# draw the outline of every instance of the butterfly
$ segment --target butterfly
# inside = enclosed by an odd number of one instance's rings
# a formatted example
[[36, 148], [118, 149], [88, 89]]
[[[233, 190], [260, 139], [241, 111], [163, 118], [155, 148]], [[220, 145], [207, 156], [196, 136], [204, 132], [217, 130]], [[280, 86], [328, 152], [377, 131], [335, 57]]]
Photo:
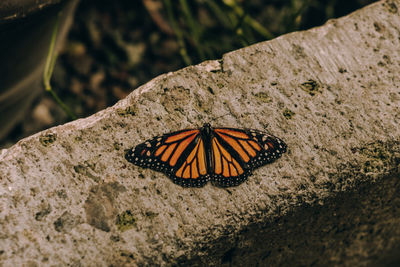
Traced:
[[127, 151], [124, 158], [135, 165], [164, 173], [175, 183], [184, 187], [202, 187], [210, 180], [215, 185], [221, 187], [236, 186], [244, 182], [254, 169], [274, 161], [286, 152], [287, 146], [281, 139], [263, 132], [251, 129], [221, 128], [213, 128], [207, 123], [199, 129], [186, 129], [155, 137], [142, 143]]

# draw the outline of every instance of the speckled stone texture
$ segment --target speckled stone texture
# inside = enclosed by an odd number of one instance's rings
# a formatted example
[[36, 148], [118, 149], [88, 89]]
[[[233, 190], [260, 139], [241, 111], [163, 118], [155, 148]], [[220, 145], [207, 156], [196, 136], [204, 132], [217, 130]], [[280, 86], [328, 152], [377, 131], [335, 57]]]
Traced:
[[[114, 106], [85, 119], [81, 119], [37, 134], [23, 140], [0, 154], [1, 197], [0, 202], [0, 265], [7, 266], [81, 266], [144, 266], [148, 265], [271, 266], [279, 265], [290, 266], [328, 265], [347, 266], [386, 266], [400, 262], [400, 49], [400, 1], [380, 1], [341, 19], [330, 21], [321, 27], [290, 34], [227, 54], [219, 61], [211, 61], [158, 77], [138, 89]], [[268, 131], [284, 140], [288, 145], [288, 152], [274, 163], [258, 169], [246, 182], [237, 187], [222, 189], [209, 184], [202, 188], [183, 188], [174, 184], [163, 174], [135, 166], [124, 159], [124, 151], [154, 136], [183, 128], [202, 126], [206, 121], [216, 126], [253, 128]]]

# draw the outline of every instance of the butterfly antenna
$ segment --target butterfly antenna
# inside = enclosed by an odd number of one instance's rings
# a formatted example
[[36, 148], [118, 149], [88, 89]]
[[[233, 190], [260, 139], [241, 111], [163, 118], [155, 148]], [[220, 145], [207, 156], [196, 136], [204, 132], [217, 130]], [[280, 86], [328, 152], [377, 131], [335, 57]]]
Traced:
[[212, 118], [211, 121], [213, 121], [213, 122], [219, 119], [228, 115], [230, 115], [229, 111], [228, 113], [221, 115], [217, 117]]
[[[229, 115], [230, 115], [229, 111], [228, 113], [221, 115], [220, 116], [211, 118], [209, 122], [214, 122], [222, 117]], [[193, 110], [201, 117], [203, 117], [203, 115], [196, 110]]]

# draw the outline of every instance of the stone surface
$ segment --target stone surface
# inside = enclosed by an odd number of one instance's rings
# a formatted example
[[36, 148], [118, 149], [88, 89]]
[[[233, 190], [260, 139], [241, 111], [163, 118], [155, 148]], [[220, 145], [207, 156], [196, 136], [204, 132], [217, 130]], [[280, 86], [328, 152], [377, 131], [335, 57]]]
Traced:
[[[385, 1], [373, 4], [346, 17], [330, 21], [321, 27], [290, 34], [227, 54], [219, 61], [210, 61], [158, 77], [131, 93], [126, 99], [95, 115], [44, 131], [23, 140], [0, 154], [1, 201], [0, 220], [0, 261], [3, 266], [74, 265], [92, 266], [151, 265], [285, 265], [388, 265], [399, 263], [400, 239], [400, 126], [400, 28], [399, 1]], [[183, 128], [201, 126], [206, 121], [215, 126], [246, 127], [269, 131], [287, 142], [289, 151], [274, 163], [258, 169], [243, 185], [224, 190], [207, 184], [204, 188], [183, 188], [174, 184], [163, 174], [134, 166], [123, 159], [125, 150], [156, 135]]]

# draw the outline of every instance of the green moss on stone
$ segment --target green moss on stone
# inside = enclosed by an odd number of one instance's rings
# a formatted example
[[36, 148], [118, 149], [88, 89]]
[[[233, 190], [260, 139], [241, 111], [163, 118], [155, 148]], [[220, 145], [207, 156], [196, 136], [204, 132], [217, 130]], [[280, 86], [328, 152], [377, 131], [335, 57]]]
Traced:
[[377, 172], [381, 172], [385, 167], [385, 162], [389, 161], [391, 156], [387, 148], [384, 144], [380, 142], [375, 142], [377, 143], [372, 143], [360, 149], [360, 153], [370, 158], [366, 161], [365, 161], [363, 169], [365, 173], [371, 172], [375, 173]]
[[117, 215], [116, 224], [117, 227], [119, 231], [123, 231], [122, 232], [132, 228], [136, 225], [136, 220], [130, 210], [127, 210], [122, 213]]
[[294, 112], [287, 108], [285, 108], [283, 112], [283, 116], [287, 119], [291, 119], [295, 114]]
[[117, 114], [121, 116], [136, 115], [136, 114], [138, 111], [137, 107], [135, 106], [130, 106], [124, 109], [117, 109]]
[[253, 95], [255, 96], [255, 97], [261, 101], [265, 103], [269, 103], [272, 102], [272, 98], [270, 97], [268, 93], [264, 92], [259, 92]]
[[390, 156], [388, 152], [385, 148], [383, 144], [379, 142], [368, 145], [369, 146], [365, 147], [360, 149], [360, 153], [368, 156], [372, 158], [384, 160], [388, 159]]
[[119, 151], [121, 147], [119, 143], [115, 142], [113, 145], [114, 149], [118, 151], [118, 149]]
[[322, 92], [320, 90], [320, 85], [314, 80], [311, 79], [306, 82], [302, 83], [300, 87], [301, 87], [302, 90], [306, 92], [312, 96], [316, 95], [318, 92]]
[[53, 133], [49, 133], [51, 134], [44, 135], [39, 137], [39, 141], [42, 145], [46, 147], [52, 144], [56, 141], [57, 137], [57, 134]]

